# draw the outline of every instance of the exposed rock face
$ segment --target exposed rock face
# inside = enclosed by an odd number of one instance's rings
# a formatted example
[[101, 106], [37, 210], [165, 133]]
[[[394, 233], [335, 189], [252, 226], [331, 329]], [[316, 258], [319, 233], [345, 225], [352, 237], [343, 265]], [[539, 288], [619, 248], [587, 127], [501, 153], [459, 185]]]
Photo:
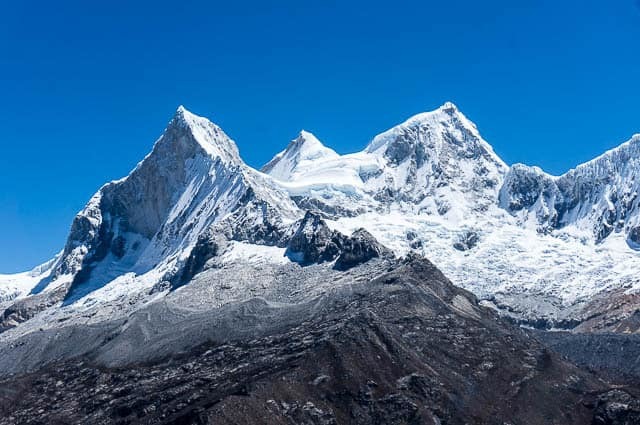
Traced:
[[336, 261], [335, 268], [339, 270], [346, 270], [375, 258], [382, 257], [393, 257], [393, 253], [388, 249], [380, 244], [370, 233], [363, 229], [358, 229], [349, 237], [342, 240], [341, 252]]
[[58, 290], [45, 293], [35, 294], [28, 298], [17, 300], [4, 310], [0, 316], [0, 333], [15, 327], [31, 318], [42, 311], [59, 303], [60, 299], [64, 296], [64, 288], [59, 288]]
[[[144, 273], [172, 254], [179, 246], [195, 243], [198, 235], [194, 228], [200, 227], [204, 231], [206, 227], [216, 221], [227, 205], [237, 203], [248, 190], [249, 185], [241, 170], [243, 166], [234, 143], [221, 129], [208, 121], [179, 108], [162, 136], [158, 139], [151, 153], [126, 178], [104, 185], [74, 220], [63, 254], [52, 276], [53, 280], [68, 274], [72, 279], [66, 298], [75, 298], [87, 292], [86, 288], [106, 283], [126, 270]], [[193, 218], [197, 214], [203, 218], [195, 224]]]
[[195, 275], [203, 270], [207, 261], [213, 258], [220, 253], [221, 247], [225, 242], [224, 238], [208, 232], [200, 236], [195, 246], [192, 250], [189, 256], [177, 275], [172, 279], [174, 288], [188, 283]]
[[628, 240], [637, 246], [640, 246], [640, 226], [633, 226], [629, 228], [628, 236]]
[[246, 240], [253, 243], [278, 244], [285, 226], [282, 222], [283, 217], [299, 211], [288, 195], [265, 183], [265, 177], [245, 165], [240, 158], [235, 143], [217, 126], [206, 119], [194, 115], [180, 107], [149, 155], [125, 178], [104, 185], [75, 218], [64, 250], [51, 275], [51, 283], [62, 278], [67, 291], [61, 291], [65, 303], [71, 303], [126, 273], [144, 274], [153, 269], [167, 270], [161, 279], [175, 280], [177, 275], [191, 276], [195, 268], [182, 273], [180, 257], [191, 256], [187, 268], [194, 267], [193, 260], [202, 255], [201, 236], [215, 226], [217, 233], [225, 234], [229, 239]]
[[453, 244], [454, 248], [460, 251], [466, 251], [475, 247], [478, 243], [480, 238], [477, 232], [470, 230], [465, 230], [458, 236], [458, 240]]
[[342, 245], [343, 235], [331, 230], [326, 224], [320, 215], [308, 211], [305, 215], [287, 246], [286, 255], [293, 260], [303, 265], [317, 263], [332, 261], [340, 254], [340, 249]]
[[[126, 366], [115, 369], [93, 364], [90, 356], [56, 364], [36, 374], [13, 377], [0, 383], [0, 424], [70, 423], [243, 424], [266, 423], [353, 424], [453, 424], [476, 423], [583, 424], [599, 418], [615, 425], [633, 417], [637, 400], [627, 392], [612, 393], [604, 383], [573, 367], [519, 330], [498, 319], [493, 311], [479, 307], [474, 296], [453, 286], [429, 261], [414, 257], [390, 267], [385, 273], [371, 269], [370, 278], [324, 295], [277, 325], [268, 319], [249, 324], [247, 318], [258, 319], [266, 304], [254, 303], [236, 311], [247, 313], [242, 325], [254, 329], [250, 337], [231, 337], [220, 343], [211, 342], [159, 362]], [[184, 317], [182, 325], [190, 323], [189, 315]], [[201, 327], [200, 318], [190, 326]]]
[[286, 233], [289, 226], [283, 223], [281, 214], [276, 207], [261, 199], [255, 194], [253, 190], [249, 190], [240, 202], [242, 208], [237, 208], [235, 212], [216, 227], [215, 231], [225, 234], [229, 240], [244, 241], [255, 244], [284, 246], [286, 242]]
[[327, 262], [336, 260], [334, 267], [339, 270], [345, 270], [379, 257], [393, 257], [393, 253], [388, 249], [380, 244], [370, 233], [363, 229], [356, 230], [352, 235], [347, 237], [339, 232], [330, 229], [319, 214], [308, 211], [288, 243], [286, 256], [303, 265]]
[[614, 424], [628, 424], [628, 425], [640, 423], [640, 401], [626, 391], [617, 389], [608, 392], [599, 396], [596, 405], [596, 412], [592, 423], [597, 425]]

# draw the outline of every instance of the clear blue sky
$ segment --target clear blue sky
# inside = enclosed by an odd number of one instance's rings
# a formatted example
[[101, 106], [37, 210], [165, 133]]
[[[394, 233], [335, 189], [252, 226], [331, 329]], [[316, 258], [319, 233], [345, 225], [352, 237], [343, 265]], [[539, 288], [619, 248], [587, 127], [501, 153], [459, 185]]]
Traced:
[[520, 0], [380, 2], [366, 1], [207, 2], [203, 1], [106, 2], [62, 1], [5, 2], [0, 13], [0, 171], [0, 273], [30, 268], [61, 250], [73, 216], [104, 182], [125, 175], [147, 153], [179, 104], [218, 123], [237, 141], [242, 155], [250, 165], [261, 166], [302, 128], [314, 132], [326, 144], [343, 153], [361, 149], [373, 135], [419, 112], [433, 109], [448, 99], [456, 103], [508, 163], [525, 162], [558, 174], [622, 142], [640, 130], [640, 0]]

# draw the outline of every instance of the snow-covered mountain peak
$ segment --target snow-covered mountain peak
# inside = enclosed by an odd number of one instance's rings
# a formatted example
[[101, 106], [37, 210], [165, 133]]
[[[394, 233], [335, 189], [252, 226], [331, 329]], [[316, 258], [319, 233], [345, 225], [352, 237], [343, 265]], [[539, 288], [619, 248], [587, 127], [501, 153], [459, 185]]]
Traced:
[[546, 233], [560, 229], [583, 234], [597, 242], [602, 242], [612, 233], [624, 233], [630, 246], [636, 247], [640, 239], [640, 208], [638, 196], [640, 188], [640, 138], [636, 135], [628, 141], [577, 167], [558, 177], [552, 176], [535, 167], [530, 167], [519, 164], [512, 166], [507, 175], [500, 193], [500, 205], [512, 214], [518, 217], [519, 221]]
[[459, 110], [457, 106], [452, 102], [450, 101], [448, 101], [444, 103], [439, 109], [444, 111], [448, 113], [452, 113], [459, 112]]
[[400, 124], [376, 136], [365, 150], [365, 154], [377, 157], [384, 165], [384, 175], [376, 179], [379, 188], [391, 194], [392, 199], [414, 206], [420, 211], [429, 211], [438, 215], [446, 215], [453, 220], [459, 220], [471, 211], [486, 209], [495, 201], [499, 187], [508, 167], [494, 152], [491, 146], [483, 140], [476, 128], [450, 101], [434, 111], [417, 114]]
[[169, 127], [182, 128], [189, 129], [192, 124], [203, 118], [196, 115], [187, 110], [183, 105], [179, 105], [169, 123]]
[[180, 105], [177, 109], [167, 128], [166, 132], [172, 132], [177, 133], [175, 138], [166, 138], [169, 139], [174, 139], [181, 143], [189, 143], [194, 142], [203, 149], [212, 157], [220, 157], [224, 162], [242, 164], [236, 143], [228, 137], [221, 128], [206, 118], [194, 114], [186, 109], [184, 106]]
[[[261, 174], [254, 171], [240, 159], [236, 145], [219, 127], [208, 120], [179, 107], [163, 133], [154, 145], [152, 151], [124, 178], [104, 185], [74, 219], [67, 242], [50, 275], [50, 283], [43, 282], [42, 289], [47, 291], [65, 286], [59, 296], [69, 303], [133, 272], [139, 285], [152, 285], [163, 279], [170, 280], [182, 276], [184, 269], [194, 270], [192, 251], [203, 235], [213, 226], [225, 220], [241, 221], [241, 226], [251, 233], [267, 219], [273, 228], [285, 214], [296, 208], [285, 193], [271, 187]], [[234, 231], [233, 224], [227, 224], [231, 235]], [[278, 204], [275, 212], [270, 203]]]
[[443, 123], [450, 123], [454, 118], [459, 119], [464, 117], [465, 124], [470, 124], [471, 129], [477, 131], [474, 125], [468, 121], [455, 105], [451, 102], [447, 102], [440, 107], [434, 110], [415, 114], [403, 122], [375, 136], [366, 148], [365, 152], [373, 152], [380, 151], [396, 138], [410, 130], [417, 130], [421, 128], [426, 128], [437, 129]]
[[317, 138], [314, 134], [303, 129], [298, 133], [298, 136], [294, 140], [308, 146], [325, 147]]
[[338, 158], [339, 156], [336, 152], [325, 146], [318, 140], [316, 136], [309, 132], [301, 130], [298, 136], [290, 142], [286, 149], [278, 154], [262, 168], [263, 172], [268, 174], [277, 179], [287, 181], [292, 179], [309, 165], [320, 161]]
[[287, 149], [291, 153], [295, 153], [299, 156], [301, 160], [312, 160], [329, 157], [334, 157], [338, 156], [336, 152], [322, 144], [315, 135], [305, 130], [301, 130], [296, 139], [291, 141]]
[[184, 116], [185, 113], [191, 113], [183, 106], [185, 105], [179, 105], [176, 110], [176, 115], [180, 115]]
[[507, 165], [494, 153], [493, 149], [480, 135], [475, 124], [468, 119], [453, 103], [447, 102], [436, 110], [417, 114], [400, 124], [376, 136], [365, 149], [366, 152], [383, 155], [397, 163], [401, 162], [414, 150], [422, 151], [425, 147], [431, 149], [429, 153], [439, 155], [442, 151], [447, 150], [462, 158], [485, 156], [503, 168]]

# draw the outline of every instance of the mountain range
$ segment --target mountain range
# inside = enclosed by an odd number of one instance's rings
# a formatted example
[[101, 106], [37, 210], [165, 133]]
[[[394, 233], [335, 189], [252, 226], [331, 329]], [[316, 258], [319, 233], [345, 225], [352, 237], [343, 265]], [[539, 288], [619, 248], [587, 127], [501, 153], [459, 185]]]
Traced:
[[228, 252], [255, 247], [276, 256], [307, 210], [320, 214], [332, 229], [349, 234], [361, 226], [400, 256], [414, 250], [429, 258], [457, 284], [475, 293], [487, 304], [524, 323], [570, 328], [593, 316], [592, 303], [604, 293], [623, 297], [634, 293], [640, 286], [636, 272], [640, 244], [639, 202], [640, 136], [636, 135], [622, 145], [560, 176], [551, 176], [540, 169], [520, 164], [507, 166], [480, 135], [476, 127], [450, 102], [435, 111], [419, 114], [375, 137], [363, 151], [341, 156], [304, 130], [258, 172], [242, 162], [235, 144], [218, 126], [180, 107], [149, 155], [125, 178], [105, 184], [74, 219], [64, 248], [57, 257], [28, 273], [0, 276], [0, 292], [4, 307], [32, 297], [51, 298], [47, 304], [110, 300], [117, 296], [168, 282], [171, 287], [187, 281], [206, 261], [214, 239], [232, 242]]
[[[78, 359], [109, 368], [143, 367], [156, 380], [145, 383], [156, 392], [164, 378], [155, 365], [181, 370], [192, 379], [205, 379], [188, 367], [203, 368], [192, 356], [215, 352], [231, 360], [209, 373], [245, 384], [222, 389], [196, 412], [183, 400], [163, 413], [167, 423], [216, 423], [223, 416], [231, 423], [260, 423], [254, 413], [235, 411], [233, 396], [238, 394], [295, 423], [343, 423], [356, 412], [367, 423], [459, 423], [489, 420], [479, 406], [491, 405], [495, 416], [518, 423], [580, 423], [587, 418], [621, 419], [608, 408], [627, 399], [624, 416], [638, 407], [632, 393], [612, 393], [605, 383], [543, 347], [522, 329], [550, 330], [589, 335], [603, 333], [633, 336], [640, 329], [638, 268], [640, 264], [640, 135], [558, 177], [524, 164], [506, 165], [454, 103], [447, 103], [434, 111], [419, 114], [373, 138], [362, 151], [342, 156], [304, 130], [258, 171], [244, 163], [234, 142], [218, 126], [180, 106], [151, 151], [127, 177], [103, 185], [73, 220], [65, 246], [56, 257], [28, 272], [0, 277], [0, 376], [22, 389], [19, 396], [4, 394], [6, 414], [26, 422], [46, 419], [30, 410], [43, 400], [14, 407], [17, 400], [32, 398], [32, 388], [55, 391], [56, 382], [73, 382], [75, 397], [61, 396], [59, 416], [110, 424], [116, 415], [125, 423], [163, 423], [157, 413], [130, 407], [117, 411], [86, 407], [93, 401], [80, 395], [102, 371], [72, 367]], [[328, 366], [333, 348], [356, 376], [359, 362], [371, 362], [382, 345], [389, 364], [404, 363], [404, 367], [378, 369], [375, 377], [360, 376], [363, 388], [337, 385], [351, 395], [318, 404], [316, 389], [342, 372], [332, 370], [289, 392], [276, 386], [275, 376], [298, 382], [300, 376], [288, 375], [289, 352]], [[481, 388], [499, 388], [517, 409], [480, 397]], [[469, 365], [472, 380], [441, 377], [455, 365]], [[247, 361], [262, 365], [253, 371], [267, 381], [252, 380], [240, 370]], [[449, 361], [428, 339], [436, 334], [451, 353]], [[511, 356], [491, 350], [509, 340], [517, 349]], [[268, 398], [274, 393], [299, 399], [297, 405]], [[459, 348], [487, 350], [470, 360]], [[551, 387], [561, 388], [553, 401], [541, 395]], [[437, 365], [416, 356], [423, 350], [433, 356]], [[556, 340], [552, 345], [567, 356], [577, 345], [562, 350]], [[454, 341], [437, 332], [439, 328], [451, 330]], [[273, 349], [273, 364], [260, 355]], [[102, 375], [113, 392], [119, 384]], [[377, 400], [368, 405], [352, 394]], [[527, 407], [524, 394], [537, 399]], [[305, 380], [318, 371], [304, 369]], [[586, 407], [576, 414], [576, 403]]]

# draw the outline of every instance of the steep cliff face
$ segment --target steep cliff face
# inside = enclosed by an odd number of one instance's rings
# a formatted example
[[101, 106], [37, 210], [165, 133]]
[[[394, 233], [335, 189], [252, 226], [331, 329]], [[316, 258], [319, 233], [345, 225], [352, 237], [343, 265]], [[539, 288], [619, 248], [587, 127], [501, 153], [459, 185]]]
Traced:
[[558, 207], [564, 202], [564, 198], [557, 185], [555, 178], [545, 173], [538, 167], [531, 167], [521, 164], [515, 164], [508, 170], [499, 194], [499, 202], [501, 207], [518, 217], [521, 225], [532, 226], [542, 233], [548, 233], [559, 226], [559, 216]]
[[180, 107], [149, 155], [126, 178], [104, 185], [74, 220], [64, 251], [54, 271], [50, 285], [54, 285], [57, 278], [66, 278], [70, 281], [66, 299], [77, 299], [124, 274], [143, 275], [156, 268], [159, 274], [171, 272], [195, 244], [198, 236], [214, 223], [220, 220], [241, 201], [249, 189], [236, 146], [221, 129], [207, 120], [197, 117]]

